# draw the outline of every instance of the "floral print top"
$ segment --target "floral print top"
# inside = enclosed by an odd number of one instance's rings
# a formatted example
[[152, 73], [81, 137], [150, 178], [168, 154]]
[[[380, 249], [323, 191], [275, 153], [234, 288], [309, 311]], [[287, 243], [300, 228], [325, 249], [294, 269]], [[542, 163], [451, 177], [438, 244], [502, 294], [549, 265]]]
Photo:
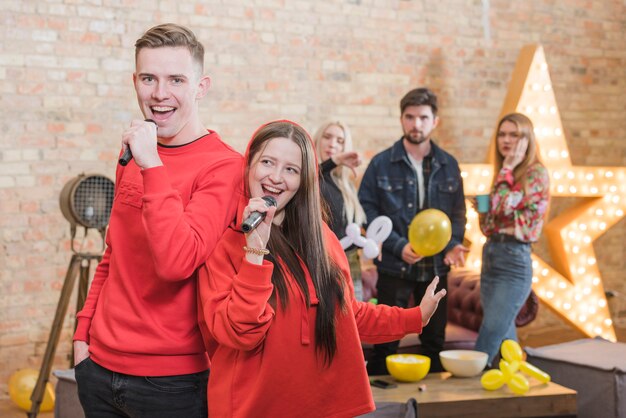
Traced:
[[547, 210], [549, 199], [549, 176], [546, 168], [540, 164], [534, 164], [527, 169], [527, 190], [522, 190], [522, 184], [514, 183], [513, 170], [503, 167], [497, 175], [495, 186], [490, 195], [490, 208], [488, 213], [480, 218], [481, 231], [487, 236], [504, 231], [513, 229], [515, 238], [520, 241], [529, 243], [538, 241], [543, 225], [543, 216]]

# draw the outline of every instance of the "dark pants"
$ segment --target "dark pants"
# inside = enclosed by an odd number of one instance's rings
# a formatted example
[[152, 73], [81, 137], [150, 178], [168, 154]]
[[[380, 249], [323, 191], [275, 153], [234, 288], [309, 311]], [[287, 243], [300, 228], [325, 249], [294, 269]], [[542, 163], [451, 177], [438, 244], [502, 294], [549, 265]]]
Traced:
[[185, 375], [157, 377], [132, 376], [113, 372], [97, 364], [89, 358], [75, 366], [75, 373], [80, 401], [87, 418], [164, 418], [179, 417], [204, 418], [208, 417], [207, 400], [207, 393], [208, 371]]
[[[418, 282], [400, 278], [379, 272], [377, 284], [378, 303], [393, 306], [408, 307], [410, 296], [413, 295], [415, 304], [419, 304], [430, 282]], [[438, 372], [443, 371], [438, 352], [442, 351], [445, 340], [445, 329], [447, 321], [447, 297], [443, 297], [429, 322], [420, 335], [421, 352], [431, 358], [431, 365], [430, 372]], [[397, 352], [399, 341], [375, 345], [373, 357], [368, 361], [367, 370], [369, 375], [381, 375], [388, 374], [386, 366], [386, 357]], [[447, 288], [447, 275], [443, 275], [440, 279], [437, 289]]]

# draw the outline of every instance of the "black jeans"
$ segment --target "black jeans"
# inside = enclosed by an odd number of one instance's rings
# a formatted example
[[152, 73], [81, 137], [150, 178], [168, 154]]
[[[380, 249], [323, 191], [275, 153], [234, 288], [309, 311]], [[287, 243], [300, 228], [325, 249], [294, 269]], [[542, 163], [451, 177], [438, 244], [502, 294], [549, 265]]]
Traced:
[[133, 376], [113, 372], [95, 363], [91, 358], [87, 358], [75, 367], [75, 372], [80, 402], [87, 418], [168, 418], [175, 417], [204, 418], [208, 417], [207, 400], [207, 393], [208, 371], [191, 374], [174, 376], [154, 377]]
[[[377, 281], [378, 303], [393, 306], [407, 307], [412, 293], [416, 306], [419, 304], [430, 282], [418, 282], [400, 278], [379, 272], [379, 276]], [[427, 325], [419, 336], [421, 344], [421, 352], [431, 359], [430, 372], [439, 372], [443, 371], [438, 352], [442, 351], [445, 340], [445, 329], [447, 321], [447, 295], [440, 302], [435, 312]], [[374, 353], [367, 365], [368, 375], [383, 375], [388, 374], [386, 366], [386, 357], [397, 352], [399, 341], [374, 345]], [[447, 275], [441, 277], [436, 291], [443, 288], [447, 289]]]

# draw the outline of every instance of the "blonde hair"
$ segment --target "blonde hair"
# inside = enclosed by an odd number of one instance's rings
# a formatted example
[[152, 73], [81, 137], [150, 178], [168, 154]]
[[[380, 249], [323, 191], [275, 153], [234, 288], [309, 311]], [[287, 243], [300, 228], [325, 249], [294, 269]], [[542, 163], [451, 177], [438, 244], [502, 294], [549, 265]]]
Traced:
[[519, 113], [511, 113], [502, 117], [498, 124], [494, 140], [494, 165], [495, 163], [494, 177], [492, 183], [492, 189], [496, 186], [495, 182], [497, 177], [497, 173], [502, 169], [504, 157], [499, 151], [497, 146], [498, 134], [503, 123], [507, 121], [516, 125], [519, 138], [526, 137], [528, 140], [528, 147], [524, 158], [519, 165], [516, 166], [513, 171], [514, 182], [521, 185], [526, 192], [527, 182], [527, 177], [526, 173], [531, 166], [538, 164], [545, 167], [540, 158], [539, 151], [539, 147], [535, 137], [532, 121], [526, 115]]
[[[357, 191], [351, 179], [351, 170], [347, 167], [339, 165], [331, 173], [331, 178], [340, 191], [343, 199], [344, 214], [348, 223], [356, 223], [362, 226], [366, 221], [366, 215], [358, 199]], [[353, 145], [350, 130], [346, 124], [337, 120], [333, 120], [325, 123], [319, 127], [314, 136], [314, 139], [317, 155], [321, 156], [321, 141], [324, 134], [327, 129], [332, 126], [337, 126], [343, 131], [344, 137], [344, 152], [353, 151]]]

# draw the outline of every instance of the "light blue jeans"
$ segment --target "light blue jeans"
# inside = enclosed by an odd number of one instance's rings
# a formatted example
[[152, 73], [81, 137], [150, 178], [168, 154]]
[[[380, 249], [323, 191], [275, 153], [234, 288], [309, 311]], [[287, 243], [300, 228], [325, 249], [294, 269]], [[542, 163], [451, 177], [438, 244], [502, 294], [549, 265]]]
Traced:
[[531, 292], [532, 276], [531, 249], [530, 244], [519, 242], [494, 242], [489, 239], [483, 248], [480, 294], [483, 311], [483, 319], [480, 329], [475, 349], [489, 354], [488, 365], [491, 365], [500, 348], [502, 342], [507, 339], [517, 340], [515, 318]]

